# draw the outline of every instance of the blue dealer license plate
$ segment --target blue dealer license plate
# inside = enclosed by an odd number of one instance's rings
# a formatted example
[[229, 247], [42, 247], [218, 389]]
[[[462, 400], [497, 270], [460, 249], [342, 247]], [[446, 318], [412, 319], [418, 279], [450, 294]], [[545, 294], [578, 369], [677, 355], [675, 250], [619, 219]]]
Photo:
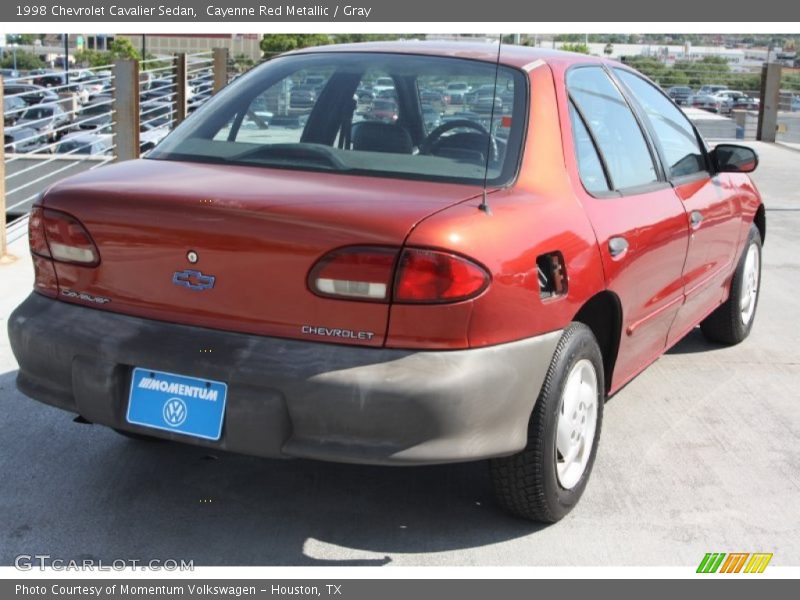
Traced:
[[133, 424], [215, 441], [220, 439], [225, 409], [227, 390], [226, 383], [141, 368], [135, 368], [132, 376], [126, 421]]

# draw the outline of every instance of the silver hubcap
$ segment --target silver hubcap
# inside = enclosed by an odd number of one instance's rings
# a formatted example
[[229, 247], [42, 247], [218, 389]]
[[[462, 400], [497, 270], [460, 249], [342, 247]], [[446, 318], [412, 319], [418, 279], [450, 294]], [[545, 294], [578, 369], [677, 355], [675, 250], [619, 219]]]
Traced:
[[576, 485], [586, 469], [591, 453], [596, 429], [598, 393], [597, 375], [593, 364], [588, 359], [581, 359], [572, 368], [568, 375], [562, 394], [560, 410], [558, 415], [555, 459], [558, 480], [563, 488], [570, 489]]
[[740, 295], [740, 310], [741, 320], [743, 325], [748, 325], [752, 319], [755, 311], [760, 277], [759, 247], [754, 243], [749, 246], [745, 259], [745, 263], [743, 271], [743, 280]]

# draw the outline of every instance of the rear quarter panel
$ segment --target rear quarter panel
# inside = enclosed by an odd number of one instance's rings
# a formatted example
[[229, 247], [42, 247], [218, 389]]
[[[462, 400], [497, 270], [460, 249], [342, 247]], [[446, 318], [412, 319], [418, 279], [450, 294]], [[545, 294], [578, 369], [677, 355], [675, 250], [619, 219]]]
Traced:
[[[386, 345], [408, 347], [456, 347], [466, 339], [470, 347], [481, 347], [524, 338], [565, 327], [588, 299], [603, 288], [603, 273], [594, 233], [582, 207], [575, 199], [565, 166], [561, 144], [561, 130], [552, 73], [548, 66], [541, 64], [530, 71], [531, 104], [526, 139], [519, 177], [513, 186], [489, 194], [490, 214], [479, 210], [479, 198], [467, 201], [435, 214], [418, 224], [407, 240], [408, 245], [448, 249], [475, 259], [491, 271], [492, 283], [482, 295], [473, 300], [452, 305], [434, 306], [392, 305]], [[539, 255], [560, 250], [565, 260], [568, 282], [566, 295], [546, 299], [540, 299], [536, 260]]]

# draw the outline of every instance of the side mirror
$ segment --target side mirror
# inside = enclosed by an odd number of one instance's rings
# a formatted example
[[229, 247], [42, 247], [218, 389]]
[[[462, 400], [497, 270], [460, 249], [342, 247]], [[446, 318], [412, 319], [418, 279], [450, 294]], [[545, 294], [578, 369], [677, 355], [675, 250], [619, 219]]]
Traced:
[[758, 165], [758, 156], [755, 151], [748, 147], [731, 144], [719, 144], [712, 150], [711, 155], [712, 160], [717, 172], [727, 172], [748, 173], [754, 171]]

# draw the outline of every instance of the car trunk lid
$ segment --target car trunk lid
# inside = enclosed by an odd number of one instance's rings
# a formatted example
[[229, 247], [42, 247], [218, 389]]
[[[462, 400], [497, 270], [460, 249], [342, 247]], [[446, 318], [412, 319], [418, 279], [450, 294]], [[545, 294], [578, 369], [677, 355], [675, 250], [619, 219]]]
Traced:
[[[136, 160], [92, 171], [61, 182], [45, 195], [44, 206], [70, 213], [84, 224], [99, 249], [101, 263], [93, 268], [57, 262], [56, 271], [62, 301], [88, 304], [95, 308], [166, 321], [257, 334], [323, 340], [318, 331], [331, 332], [323, 341], [377, 345], [384, 343], [389, 305], [318, 297], [308, 290], [306, 280], [311, 267], [331, 250], [352, 245], [401, 246], [415, 224], [435, 212], [476, 195], [475, 186], [239, 166], [227, 166], [160, 160]], [[86, 295], [108, 302], [86, 302]]]

